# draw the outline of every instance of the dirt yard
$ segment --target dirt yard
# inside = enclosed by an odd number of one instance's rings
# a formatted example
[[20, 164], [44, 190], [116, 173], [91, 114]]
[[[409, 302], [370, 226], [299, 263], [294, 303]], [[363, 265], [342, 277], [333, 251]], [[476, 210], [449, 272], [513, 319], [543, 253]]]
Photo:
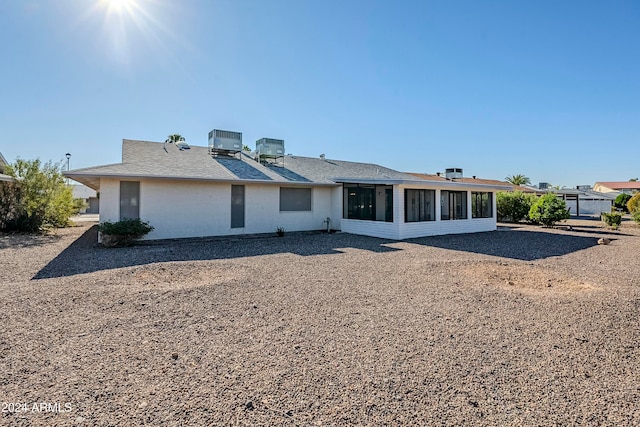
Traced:
[[[0, 236], [0, 425], [32, 426], [221, 425], [484, 425], [517, 426], [560, 425], [640, 425], [640, 228], [627, 221], [619, 231], [603, 230], [599, 221], [571, 220], [572, 229], [546, 229], [530, 226], [501, 226], [497, 232], [424, 238], [400, 242], [342, 234], [297, 234], [152, 242], [125, 249], [106, 249], [95, 245], [95, 228], [86, 223], [50, 236]], [[612, 239], [610, 245], [597, 245], [600, 236]]]

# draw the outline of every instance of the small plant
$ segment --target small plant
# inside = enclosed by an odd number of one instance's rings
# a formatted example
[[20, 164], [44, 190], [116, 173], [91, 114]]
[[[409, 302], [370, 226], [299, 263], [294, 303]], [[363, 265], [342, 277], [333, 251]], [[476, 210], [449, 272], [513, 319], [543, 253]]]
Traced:
[[285, 233], [285, 228], [283, 227], [277, 227], [276, 232], [279, 237], [283, 237]]
[[620, 227], [622, 219], [622, 214], [618, 213], [608, 213], [604, 212], [602, 213], [601, 214], [601, 220], [609, 227], [615, 230], [616, 230]]
[[559, 199], [554, 193], [547, 193], [539, 198], [531, 207], [529, 213], [529, 217], [532, 222], [541, 224], [548, 227], [552, 226], [559, 221], [569, 219], [570, 215], [564, 200]]
[[638, 224], [640, 224], [640, 209], [636, 210], [631, 213], [632, 217], [633, 220]]
[[98, 229], [102, 236], [102, 245], [108, 247], [129, 246], [133, 244], [133, 242], [141, 238], [153, 230], [154, 227], [139, 219], [125, 219], [117, 222], [112, 222], [106, 221], [100, 224]]

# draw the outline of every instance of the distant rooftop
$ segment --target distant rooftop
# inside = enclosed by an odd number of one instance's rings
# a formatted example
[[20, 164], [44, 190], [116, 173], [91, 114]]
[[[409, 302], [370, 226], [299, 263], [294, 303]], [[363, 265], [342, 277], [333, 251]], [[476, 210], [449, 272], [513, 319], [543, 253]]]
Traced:
[[636, 181], [614, 181], [612, 182], [596, 182], [594, 187], [598, 185], [609, 188], [613, 190], [640, 190], [640, 182]]

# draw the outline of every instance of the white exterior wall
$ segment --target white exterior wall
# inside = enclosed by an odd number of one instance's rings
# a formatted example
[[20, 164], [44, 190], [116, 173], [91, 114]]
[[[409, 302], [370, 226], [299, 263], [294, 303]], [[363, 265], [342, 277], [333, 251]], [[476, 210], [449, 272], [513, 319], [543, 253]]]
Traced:
[[[404, 188], [421, 188], [415, 185], [393, 185], [394, 222], [343, 219], [343, 187], [312, 187], [312, 210], [307, 212], [279, 212], [280, 185], [258, 184], [245, 183], [245, 228], [231, 228], [231, 184], [201, 181], [140, 179], [140, 218], [156, 228], [145, 239], [157, 239], [263, 233], [274, 233], [277, 227], [283, 227], [288, 231], [322, 230], [326, 228], [325, 218], [331, 217], [331, 228], [350, 233], [397, 240], [434, 235], [481, 232], [496, 230], [496, 199], [493, 191], [493, 218], [471, 219], [471, 191], [483, 190], [460, 187], [455, 191], [467, 191], [468, 220], [441, 220], [440, 189], [431, 187], [426, 189], [435, 189], [435, 221], [404, 223]], [[100, 221], [118, 221], [120, 205], [120, 179], [102, 178], [100, 186]]]
[[113, 222], [119, 221], [119, 208], [120, 204], [119, 197], [120, 180], [111, 178], [100, 178], [100, 207], [99, 216], [100, 222], [110, 221]]
[[332, 206], [330, 218], [331, 220], [331, 229], [336, 230], [342, 230], [343, 203], [342, 205], [343, 193], [343, 186], [331, 187], [331, 206]]
[[[275, 232], [277, 227], [283, 227], [288, 231], [320, 230], [324, 228], [323, 221], [328, 217], [332, 217], [332, 195], [333, 187], [312, 187], [312, 210], [305, 212], [279, 212], [280, 185], [245, 184], [245, 228], [231, 228], [231, 184], [201, 181], [179, 180], [158, 180], [140, 179], [140, 219], [147, 221], [155, 228], [145, 239], [156, 239], [246, 234]], [[119, 221], [119, 179], [103, 179], [101, 181], [101, 204], [100, 221]]]
[[347, 219], [341, 219], [343, 232], [399, 240], [428, 236], [450, 234], [471, 233], [497, 230], [496, 213], [496, 196], [494, 191], [487, 191], [492, 192], [493, 218], [472, 218], [471, 205], [471, 192], [480, 190], [461, 187], [447, 190], [458, 191], [467, 191], [467, 220], [441, 220], [440, 189], [431, 187], [426, 189], [436, 190], [435, 195], [435, 221], [414, 222], [404, 223], [404, 188], [415, 189], [420, 187], [413, 185], [394, 185], [394, 222], [374, 221]]

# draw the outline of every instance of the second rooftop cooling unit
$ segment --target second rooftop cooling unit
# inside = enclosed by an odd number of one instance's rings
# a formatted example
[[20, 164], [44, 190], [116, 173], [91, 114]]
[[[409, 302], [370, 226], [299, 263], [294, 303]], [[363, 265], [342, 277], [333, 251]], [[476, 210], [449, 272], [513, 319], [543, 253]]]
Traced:
[[243, 147], [242, 138], [242, 133], [238, 132], [215, 129], [209, 132], [208, 144], [210, 153], [214, 155], [218, 155], [220, 154], [232, 156], [242, 151]]
[[256, 143], [256, 154], [258, 161], [263, 162], [269, 160], [276, 160], [284, 157], [285, 152], [284, 145], [284, 140], [268, 138], [260, 138]]
[[447, 168], [445, 171], [445, 177], [448, 179], [462, 179], [463, 177], [463, 169], [459, 168]]

